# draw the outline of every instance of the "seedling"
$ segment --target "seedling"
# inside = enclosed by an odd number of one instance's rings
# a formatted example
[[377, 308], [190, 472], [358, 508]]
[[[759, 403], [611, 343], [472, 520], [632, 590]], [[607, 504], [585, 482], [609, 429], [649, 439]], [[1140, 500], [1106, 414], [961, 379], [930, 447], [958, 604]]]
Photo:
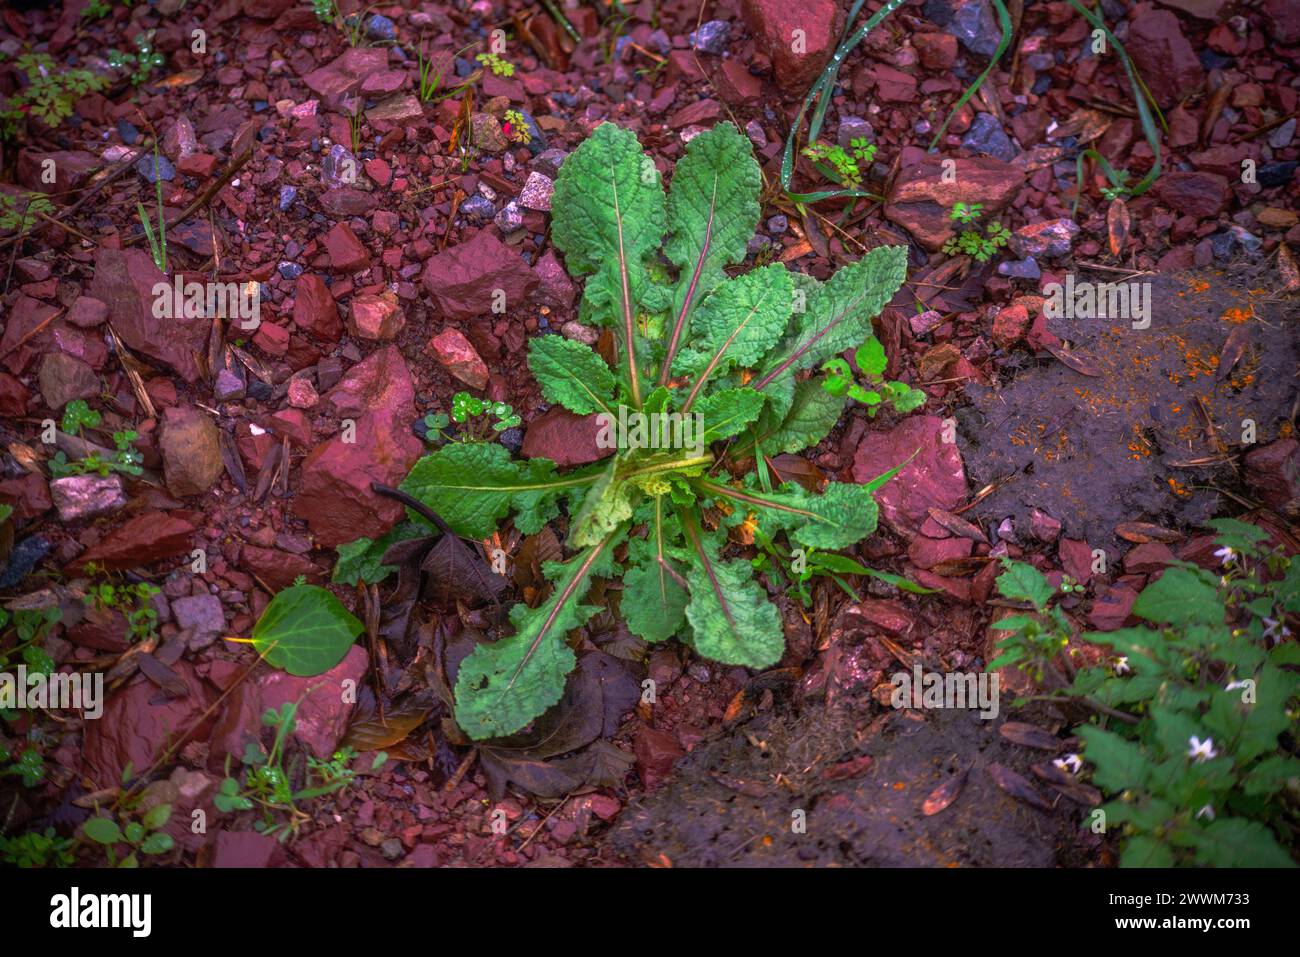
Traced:
[[124, 52], [113, 49], [108, 50], [107, 58], [110, 66], [116, 69], [129, 70], [131, 83], [136, 87], [146, 83], [154, 70], [165, 63], [165, 57], [153, 48], [151, 35], [142, 33], [134, 37], [135, 53]]
[[531, 134], [526, 120], [521, 112], [514, 110], [506, 110], [502, 126], [505, 136], [512, 141], [526, 145], [531, 142]]
[[[11, 626], [16, 638], [15, 644], [0, 650], [0, 670], [7, 670], [15, 656], [19, 656], [29, 672], [51, 673], [54, 669], [54, 663], [41, 644], [52, 627], [62, 619], [62, 610], [58, 606], [36, 609], [15, 609], [11, 614], [8, 610], [0, 609], [0, 635]], [[17, 713], [0, 707], [0, 717], [10, 721], [17, 719]]]
[[68, 69], [56, 63], [48, 54], [29, 54], [21, 55], [15, 62], [16, 67], [27, 74], [28, 86], [12, 97], [4, 111], [0, 113], [0, 123], [6, 138], [12, 137], [25, 117], [29, 115], [40, 119], [49, 127], [57, 126], [62, 120], [72, 115], [75, 102], [87, 93], [106, 88], [108, 80], [85, 69]]
[[144, 204], [137, 201], [138, 216], [150, 247], [152, 259], [161, 272], [166, 273], [168, 261], [167, 255], [166, 224], [164, 215], [162, 178], [158, 166], [158, 149], [156, 141], [154, 147], [154, 179], [157, 220], [157, 232], [152, 225]]
[[[617, 374], [590, 346], [558, 335], [541, 336], [530, 341], [528, 363], [545, 399], [578, 415], [603, 414], [601, 443], [615, 451], [606, 461], [562, 473], [542, 457], [516, 463], [502, 444], [477, 441], [449, 443], [417, 463], [401, 488], [436, 511], [463, 538], [485, 540], [510, 513], [519, 533], [534, 534], [560, 515], [560, 499], [568, 500], [568, 543], [577, 555], [546, 568], [555, 590], [536, 609], [517, 604], [510, 613], [514, 635], [475, 648], [460, 666], [455, 685], [455, 719], [468, 736], [481, 740], [515, 733], [559, 700], [576, 659], [564, 637], [597, 610], [581, 602], [593, 575], [622, 579], [621, 613], [632, 633], [654, 643], [682, 634], [704, 658], [759, 669], [776, 664], [785, 648], [781, 621], [747, 558], [727, 558], [728, 528], [744, 524], [798, 547], [831, 550], [849, 547], [876, 530], [874, 492], [893, 471], [866, 485], [830, 483], [820, 495], [792, 483], [773, 488], [766, 471], [736, 479], [715, 475], [723, 453], [713, 445], [731, 439], [754, 451], [753, 461], [815, 445], [835, 426], [845, 401], [795, 375], [870, 337], [872, 317], [892, 298], [907, 274], [904, 247], [879, 247], [823, 283], [775, 264], [731, 278], [724, 267], [740, 265], [759, 221], [762, 176], [746, 138], [726, 122], [690, 140], [666, 198], [656, 169], [632, 133], [606, 122], [564, 160], [553, 195], [553, 238], [573, 274], [588, 277], [579, 313], [587, 322], [616, 328]], [[647, 437], [656, 422], [665, 428], [657, 441]], [[661, 247], [677, 278], [658, 263]]]
[[[61, 449], [48, 461], [51, 473], [55, 478], [73, 475], [95, 473], [105, 476], [114, 471], [134, 476], [142, 475], [142, 455], [131, 445], [139, 436], [134, 430], [125, 430], [112, 433], [116, 451], [105, 457], [96, 452], [90, 452], [84, 459], [70, 461]], [[102, 420], [100, 414], [88, 406], [84, 400], [77, 399], [69, 402], [65, 409], [61, 424], [63, 432], [80, 437], [83, 428], [97, 428]]]
[[[861, 186], [863, 175], [859, 163], [868, 166], [873, 162], [877, 147], [866, 139], [861, 137], [851, 140], [848, 152], [842, 146], [816, 142], [801, 151], [823, 171], [842, 185], [855, 189]], [[823, 164], [828, 163], [830, 167], [829, 171]]]
[[[0, 193], [0, 232], [12, 232], [25, 233], [40, 215], [50, 216], [55, 210], [45, 193], [24, 192], [21, 200], [8, 193]], [[22, 207], [19, 212], [20, 202]]]
[[73, 850], [76, 842], [72, 839], [59, 837], [53, 827], [48, 827], [43, 833], [31, 832], [8, 838], [0, 836], [0, 862], [20, 868], [35, 868], [70, 867], [76, 862]]
[[[139, 866], [139, 854], [153, 856], [163, 854], [173, 849], [174, 841], [170, 834], [162, 830], [171, 817], [171, 804], [159, 804], [147, 811], [138, 821], [129, 819], [124, 810], [119, 812], [120, 817], [114, 817], [111, 812], [90, 818], [81, 826], [85, 837], [103, 848], [109, 867], [134, 868]], [[119, 857], [121, 845], [126, 845], [125, 856]]]
[[498, 54], [489, 52], [476, 55], [475, 60], [490, 70], [494, 75], [508, 77], [513, 76], [515, 68], [511, 62]]
[[946, 241], [942, 250], [949, 255], [960, 254], [970, 255], [978, 262], [984, 263], [995, 254], [997, 249], [1006, 245], [1010, 237], [1010, 232], [999, 222], [992, 222], [982, 232], [978, 226], [978, 221], [982, 215], [982, 204], [978, 203], [968, 204], [957, 201], [950, 213], [950, 219], [975, 228], [963, 230]]
[[119, 610], [126, 619], [128, 627], [128, 639], [132, 641], [143, 640], [155, 634], [157, 623], [157, 612], [151, 600], [161, 591], [158, 587], [146, 582], [131, 584], [114, 584], [105, 582], [92, 587], [85, 596], [86, 603], [102, 608]]
[[[247, 744], [242, 761], [246, 769], [242, 783], [231, 775], [227, 758], [227, 774], [213, 800], [218, 810], [228, 813], [260, 809], [262, 817], [253, 823], [255, 830], [283, 841], [296, 834], [311, 817], [298, 807], [298, 803], [337, 792], [351, 784], [357, 774], [349, 767], [358, 755], [350, 748], [342, 748], [325, 761], [308, 756], [306, 760], [305, 786], [295, 787], [293, 782], [298, 776], [296, 759], [286, 768], [284, 763], [288, 740], [295, 728], [298, 702], [285, 702], [279, 711], [268, 709], [262, 716], [263, 725], [276, 729], [269, 753], [258, 744]], [[372, 771], [386, 763], [387, 754], [379, 752], [372, 763]]]
[[867, 378], [870, 388], [865, 388], [854, 380], [848, 363], [838, 356], [827, 361], [821, 368], [826, 374], [821, 386], [832, 395], [845, 396], [866, 406], [869, 417], [874, 417], [882, 402], [887, 402], [900, 414], [912, 411], [924, 404], [927, 397], [925, 393], [900, 381], [885, 381], [883, 374], [888, 362], [883, 347], [874, 337], [865, 342], [855, 351], [854, 361], [859, 371]]

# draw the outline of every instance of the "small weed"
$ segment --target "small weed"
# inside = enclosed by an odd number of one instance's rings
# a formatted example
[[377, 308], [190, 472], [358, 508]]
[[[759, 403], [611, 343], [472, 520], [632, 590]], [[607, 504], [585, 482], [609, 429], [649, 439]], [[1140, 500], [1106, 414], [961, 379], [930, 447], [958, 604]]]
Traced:
[[133, 642], [147, 639], [155, 633], [157, 624], [157, 612], [151, 600], [161, 591], [158, 587], [146, 582], [132, 584], [122, 584], [102, 583], [91, 588], [85, 596], [86, 603], [101, 608], [114, 609], [123, 613], [128, 625], [128, 640]]
[[39, 214], [49, 216], [55, 209], [45, 193], [27, 192], [22, 195], [23, 208], [19, 211], [19, 200], [7, 193], [0, 193], [0, 232], [16, 232], [24, 235], [37, 219]]
[[531, 135], [526, 121], [522, 113], [516, 110], [511, 109], [504, 112], [503, 131], [506, 137], [512, 141], [526, 145], [531, 142]]
[[978, 203], [968, 204], [958, 201], [950, 212], [950, 219], [974, 228], [965, 229], [946, 241], [942, 251], [949, 255], [962, 254], [967, 255], [982, 263], [988, 261], [996, 252], [998, 248], [1006, 246], [1011, 233], [998, 221], [990, 223], [982, 232], [977, 223], [982, 215], [982, 204]]
[[146, 83], [154, 70], [165, 63], [165, 57], [153, 48], [151, 36], [147, 34], [138, 34], [134, 39], [135, 53], [124, 52], [113, 49], [108, 50], [107, 58], [110, 66], [116, 69], [129, 70], [131, 83], [136, 87]]
[[[134, 430], [116, 431], [112, 436], [117, 450], [105, 457], [93, 451], [81, 460], [69, 460], [61, 449], [50, 459], [48, 464], [52, 475], [57, 478], [73, 475], [95, 473], [106, 476], [112, 471], [134, 476], [142, 475], [142, 455], [131, 445], [139, 436]], [[83, 428], [97, 428], [102, 420], [98, 411], [91, 410], [83, 399], [70, 401], [65, 409], [61, 425], [63, 432], [79, 437]]]
[[[140, 866], [138, 854], [153, 856], [166, 853], [174, 847], [174, 839], [162, 829], [171, 818], [171, 804], [161, 804], [155, 806], [141, 816], [139, 820], [133, 820], [125, 809], [119, 811], [117, 817], [102, 813], [87, 820], [82, 826], [85, 837], [103, 848], [110, 867], [133, 868]], [[119, 848], [124, 844], [127, 849], [125, 856], [119, 857]]]
[[[877, 147], [864, 138], [859, 137], [851, 141], [849, 151], [840, 146], [817, 142], [806, 147], [802, 152], [832, 178], [842, 185], [855, 189], [861, 186], [863, 178], [862, 168], [874, 161]], [[830, 170], [826, 169], [823, 163], [829, 164]]]
[[149, 216], [143, 203], [137, 202], [138, 216], [150, 247], [152, 259], [161, 272], [166, 273], [168, 264], [166, 234], [166, 226], [164, 212], [162, 179], [158, 169], [158, 150], [155, 142], [154, 149], [154, 178], [156, 209], [158, 222], [156, 233], [151, 223]]
[[58, 64], [48, 54], [24, 54], [15, 61], [16, 67], [27, 74], [28, 86], [10, 98], [4, 109], [0, 111], [0, 131], [6, 139], [14, 137], [26, 116], [38, 117], [49, 127], [57, 126], [62, 120], [72, 115], [75, 102], [87, 93], [106, 88], [108, 80], [85, 69], [68, 69]]
[[42, 833], [32, 832], [10, 838], [0, 837], [0, 862], [20, 868], [59, 868], [72, 866], [75, 862], [73, 851], [76, 842], [70, 838], [60, 838], [51, 826]]
[[927, 398], [925, 393], [900, 381], [886, 381], [883, 376], [887, 361], [882, 344], [873, 337], [862, 344], [854, 353], [854, 361], [858, 369], [867, 379], [872, 388], [865, 388], [855, 381], [848, 364], [843, 358], [836, 356], [820, 366], [827, 375], [822, 381], [822, 387], [833, 396], [845, 396], [866, 406], [870, 417], [874, 416], [883, 402], [888, 402], [898, 413], [907, 413], [923, 405]]
[[486, 68], [490, 70], [494, 75], [508, 77], [514, 76], [515, 66], [508, 60], [497, 54], [491, 52], [478, 54], [475, 59]]

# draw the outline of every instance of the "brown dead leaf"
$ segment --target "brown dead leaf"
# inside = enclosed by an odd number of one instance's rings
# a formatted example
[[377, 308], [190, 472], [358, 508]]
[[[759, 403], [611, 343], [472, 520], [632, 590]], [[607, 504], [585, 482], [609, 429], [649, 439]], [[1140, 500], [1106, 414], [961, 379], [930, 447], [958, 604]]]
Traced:
[[1076, 137], [1080, 144], [1090, 142], [1102, 136], [1112, 123], [1112, 117], [1098, 110], [1090, 109], [1082, 109], [1077, 111], [1066, 121], [1047, 134], [1049, 139], [1057, 140], [1072, 136]]
[[1243, 324], [1234, 327], [1228, 336], [1221, 350], [1220, 359], [1217, 374], [1219, 380], [1225, 379], [1240, 360], [1250, 340], [1250, 329], [1248, 325]]
[[947, 367], [961, 358], [961, 351], [957, 345], [951, 342], [935, 346], [923, 353], [917, 361], [918, 376], [925, 382], [940, 377]]
[[1051, 806], [1036, 790], [1028, 780], [1018, 773], [1002, 765], [994, 763], [989, 765], [988, 771], [995, 784], [1003, 791], [1014, 798], [1042, 810], [1050, 810]]
[[174, 89], [191, 86], [203, 78], [205, 72], [199, 68], [192, 68], [174, 73], [155, 85], [165, 88]]
[[969, 772], [968, 768], [960, 772], [930, 793], [923, 803], [922, 808], [924, 816], [932, 816], [944, 810], [952, 804], [959, 795], [967, 779]]
[[1120, 539], [1139, 544], [1158, 542], [1168, 544], [1181, 540], [1183, 536], [1177, 531], [1150, 523], [1140, 522], [1123, 522], [1116, 525], [1115, 533]]
[[1007, 721], [999, 728], [999, 732], [1002, 737], [1014, 743], [1027, 747], [1059, 752], [1062, 742], [1054, 735], [1042, 728], [1023, 722]]
[[1073, 352], [1063, 345], [1057, 345], [1050, 343], [1044, 343], [1044, 347], [1055, 357], [1069, 368], [1083, 375], [1091, 377], [1100, 377], [1102, 374], [1092, 359]]
[[930, 507], [927, 512], [932, 519], [950, 533], [957, 537], [966, 538], [978, 543], [985, 543], [987, 539], [980, 528], [967, 520], [951, 512], [935, 507]]
[[1130, 229], [1130, 217], [1127, 205], [1122, 198], [1116, 198], [1110, 205], [1107, 215], [1108, 234], [1110, 249], [1113, 256], [1120, 257], [1126, 245]]
[[1225, 79], [1218, 88], [1214, 90], [1209, 99], [1200, 129], [1200, 142], [1203, 148], [1209, 143], [1212, 131], [1229, 99], [1234, 84]]

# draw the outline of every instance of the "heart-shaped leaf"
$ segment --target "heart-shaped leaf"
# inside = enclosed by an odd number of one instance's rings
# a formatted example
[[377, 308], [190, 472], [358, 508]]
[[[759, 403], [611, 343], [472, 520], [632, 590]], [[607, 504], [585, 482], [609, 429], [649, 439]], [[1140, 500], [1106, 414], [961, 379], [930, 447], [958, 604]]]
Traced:
[[280, 592], [265, 609], [253, 631], [251, 640], [268, 663], [293, 675], [311, 677], [328, 671], [340, 662], [364, 627], [327, 589], [312, 585], [297, 585]]

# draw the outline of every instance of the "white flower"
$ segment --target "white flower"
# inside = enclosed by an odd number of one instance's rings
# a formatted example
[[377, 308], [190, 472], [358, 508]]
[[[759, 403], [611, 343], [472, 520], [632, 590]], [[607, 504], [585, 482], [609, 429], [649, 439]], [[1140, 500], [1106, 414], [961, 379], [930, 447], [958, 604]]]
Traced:
[[1237, 680], [1229, 683], [1225, 688], [1226, 693], [1236, 690], [1244, 689], [1249, 687], [1249, 683], [1244, 680]]
[[1127, 656], [1121, 656], [1114, 662], [1114, 670], [1117, 675], [1120, 675], [1130, 673], [1131, 670], [1128, 664], [1128, 660]]
[[1195, 815], [1196, 819], [1207, 818], [1212, 822], [1215, 818], [1215, 812], [1211, 805], [1207, 804], [1197, 811]]
[[1219, 755], [1214, 749], [1212, 738], [1207, 738], [1203, 742], [1196, 736], [1194, 735], [1189, 738], [1189, 746], [1188, 757], [1200, 762], [1215, 758]]
[[1078, 754], [1072, 753], [1062, 758], [1056, 759], [1052, 762], [1054, 766], [1063, 771], [1077, 775], [1082, 767], [1082, 761]]
[[1223, 546], [1214, 552], [1215, 557], [1220, 558], [1222, 566], [1227, 566], [1234, 563], [1236, 559], [1236, 553], [1234, 549], [1229, 546]]
[[1278, 620], [1264, 617], [1263, 622], [1265, 627], [1262, 636], [1272, 644], [1276, 644], [1283, 640], [1291, 635], [1290, 629]]

